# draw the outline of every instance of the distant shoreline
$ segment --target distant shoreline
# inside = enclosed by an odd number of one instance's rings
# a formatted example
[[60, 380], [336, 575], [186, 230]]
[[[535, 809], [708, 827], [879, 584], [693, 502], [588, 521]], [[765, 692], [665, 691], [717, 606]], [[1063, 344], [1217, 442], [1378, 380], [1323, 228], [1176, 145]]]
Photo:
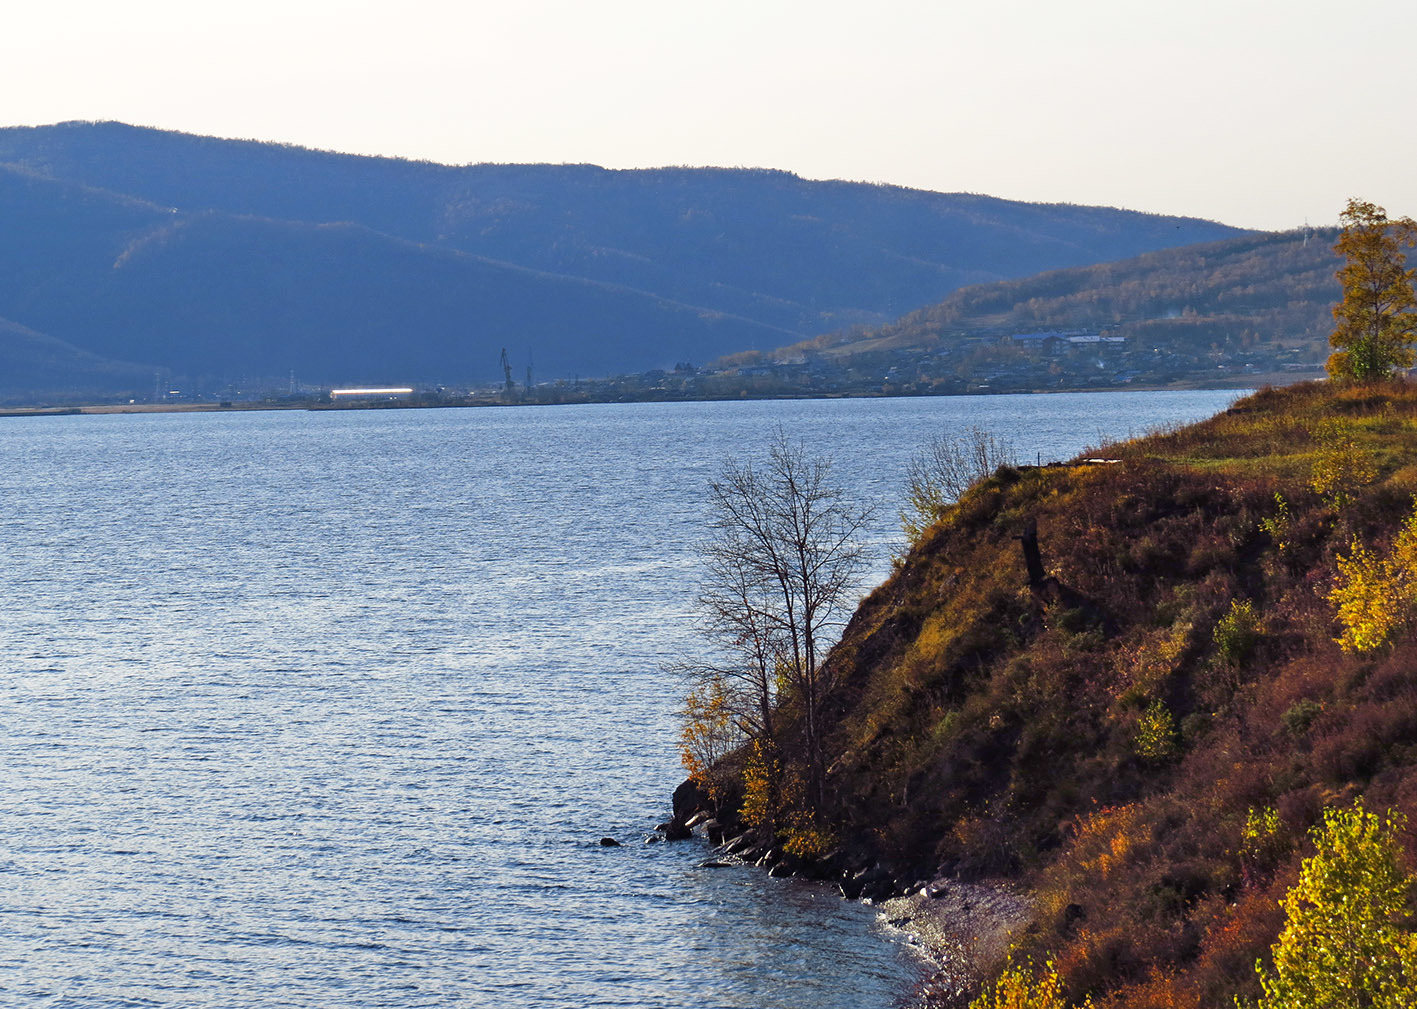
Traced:
[[1054, 394], [1171, 391], [1242, 391], [1270, 385], [1289, 385], [1322, 376], [1286, 372], [1237, 376], [1214, 382], [1190, 381], [1154, 385], [1132, 384], [1063, 389], [1037, 388], [986, 389], [936, 394], [911, 394], [868, 392], [846, 392], [828, 395], [744, 394], [736, 395], [657, 397], [653, 396], [589, 397], [554, 399], [538, 396], [508, 399], [499, 394], [476, 394], [466, 397], [417, 397], [393, 400], [333, 402], [316, 398], [246, 402], [93, 403], [61, 406], [0, 407], [0, 418], [9, 418], [123, 414], [264, 412], [285, 410], [342, 411], [549, 406], [626, 403], [662, 403], [827, 400], [832, 399], [921, 399]]

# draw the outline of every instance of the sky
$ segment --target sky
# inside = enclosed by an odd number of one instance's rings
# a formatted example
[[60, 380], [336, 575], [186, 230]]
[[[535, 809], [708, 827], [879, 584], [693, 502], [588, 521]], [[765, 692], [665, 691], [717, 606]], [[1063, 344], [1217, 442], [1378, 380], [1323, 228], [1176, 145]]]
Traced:
[[400, 1], [338, 0], [48, 0], [10, 6], [0, 41], [0, 126], [103, 119], [216, 136], [277, 141], [330, 150], [440, 161], [590, 163], [619, 168], [702, 165], [779, 168], [813, 179], [849, 179], [1031, 201], [1107, 205], [1275, 230], [1335, 223], [1349, 196], [1380, 203], [1392, 216], [1417, 214], [1417, 134], [1412, 121], [1417, 3], [1407, 0], [1000, 0], [981, 2], [720, 0], [712, 4], [651, 0]]

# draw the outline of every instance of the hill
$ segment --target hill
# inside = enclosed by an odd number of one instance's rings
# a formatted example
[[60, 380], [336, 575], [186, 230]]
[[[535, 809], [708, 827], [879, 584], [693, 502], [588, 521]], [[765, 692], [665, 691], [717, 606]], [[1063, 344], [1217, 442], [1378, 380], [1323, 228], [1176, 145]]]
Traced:
[[1253, 235], [1152, 252], [1120, 261], [1047, 272], [1031, 277], [966, 287], [884, 326], [850, 328], [796, 343], [762, 356], [792, 369], [808, 361], [823, 369], [893, 373], [896, 386], [916, 391], [959, 391], [986, 383], [992, 388], [1072, 388], [1133, 382], [1156, 384], [1234, 377], [1254, 383], [1255, 376], [1293, 371], [1318, 372], [1328, 352], [1327, 337], [1333, 326], [1331, 308], [1340, 295], [1333, 247], [1336, 229]]
[[[799, 833], [802, 816], [786, 798], [775, 841], [819, 853], [796, 863], [778, 849], [768, 860], [887, 896], [923, 879], [1003, 883], [1029, 895], [1026, 922], [1012, 933], [1020, 956], [1054, 960], [1073, 1006], [1089, 995], [1107, 1009], [1215, 1007], [1258, 992], [1254, 962], [1267, 958], [1283, 921], [1277, 900], [1293, 885], [1322, 811], [1364, 799], [1368, 809], [1417, 812], [1417, 594], [1410, 586], [1413, 502], [1417, 486], [1417, 385], [1402, 383], [1347, 388], [1317, 383], [1261, 391], [1211, 421], [1090, 452], [1115, 462], [1001, 469], [963, 495], [859, 608], [826, 664], [833, 692], [826, 708], [826, 799], [818, 823], [828, 839]], [[1020, 545], [1035, 526], [1044, 574], [1031, 576]], [[736, 819], [736, 795], [719, 804], [720, 820]], [[1417, 837], [1409, 826], [1400, 840], [1410, 861]], [[793, 725], [791, 697], [776, 721]], [[798, 744], [784, 731], [785, 761]]]
[[1098, 208], [1029, 204], [844, 182], [811, 182], [777, 171], [685, 168], [613, 172], [588, 165], [444, 165], [319, 152], [281, 145], [200, 137], [109, 123], [68, 123], [48, 127], [0, 129], [0, 202], [15, 217], [0, 239], [0, 258], [18, 270], [0, 288], [0, 315], [100, 356], [133, 362], [212, 387], [297, 375], [311, 382], [404, 378], [453, 383], [500, 381], [500, 348], [546, 377], [632, 372], [793, 342], [852, 324], [881, 324], [962, 286], [1240, 233], [1220, 224]]

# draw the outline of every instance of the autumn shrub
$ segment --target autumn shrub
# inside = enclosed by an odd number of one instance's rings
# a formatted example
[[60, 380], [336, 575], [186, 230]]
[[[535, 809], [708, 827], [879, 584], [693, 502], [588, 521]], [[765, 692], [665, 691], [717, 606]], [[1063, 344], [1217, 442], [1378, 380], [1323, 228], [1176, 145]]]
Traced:
[[1282, 858], [1288, 853], [1292, 844], [1288, 830], [1277, 810], [1271, 806], [1258, 809], [1252, 808], [1248, 811], [1238, 852], [1243, 882], [1248, 888], [1270, 878]]
[[1374, 453], [1360, 442], [1350, 422], [1341, 418], [1328, 418], [1318, 424], [1313, 432], [1318, 448], [1312, 463], [1309, 486], [1332, 508], [1340, 511], [1350, 504], [1361, 488], [1373, 482], [1377, 475], [1377, 467]]
[[743, 802], [739, 813], [748, 826], [774, 828], [781, 804], [781, 789], [782, 765], [775, 750], [762, 740], [755, 739], [749, 745], [743, 773]]
[[1304, 698], [1297, 701], [1286, 710], [1281, 717], [1281, 723], [1285, 731], [1292, 736], [1300, 736], [1307, 732], [1314, 721], [1322, 712], [1323, 708], [1320, 703], [1308, 698]]
[[684, 707], [680, 713], [680, 745], [681, 761], [692, 780], [707, 792], [714, 802], [721, 801], [728, 787], [722, 761], [742, 740], [742, 735], [734, 721], [726, 687], [721, 678], [712, 677], [685, 696]]
[[1366, 811], [1361, 802], [1348, 809], [1329, 809], [1312, 833], [1316, 853], [1304, 861], [1298, 881], [1284, 897], [1285, 925], [1272, 949], [1273, 970], [1258, 965], [1262, 995], [1255, 1004], [1236, 999], [1237, 1007], [1261, 1009], [1410, 1009], [1417, 1001], [1417, 937], [1404, 926], [1417, 878], [1402, 867], [1397, 835], [1405, 826], [1405, 819], [1391, 811], [1382, 816]]
[[1174, 720], [1167, 706], [1159, 699], [1152, 702], [1141, 716], [1133, 743], [1136, 754], [1144, 760], [1152, 762], [1161, 762], [1171, 759], [1177, 753], [1177, 738]]
[[[1002, 972], [993, 985], [971, 1002], [970, 1009], [1070, 1009], [1065, 999], [1062, 981], [1053, 962], [1049, 960], [1041, 971], [1037, 971], [1029, 964], [1012, 965]], [[1077, 1005], [1076, 1009], [1090, 1009], [1092, 1003], [1090, 997]]]
[[1260, 530], [1270, 537], [1277, 550], [1283, 553], [1287, 551], [1291, 543], [1292, 531], [1292, 518], [1289, 505], [1282, 493], [1276, 491], [1274, 495], [1275, 513], [1260, 520], [1258, 526]]
[[1344, 629], [1337, 642], [1347, 652], [1371, 652], [1387, 644], [1398, 629], [1410, 620], [1417, 603], [1417, 510], [1403, 522], [1387, 555], [1379, 556], [1355, 539], [1347, 556], [1338, 555], [1336, 583], [1328, 596]]
[[1263, 626], [1250, 600], [1232, 600], [1229, 610], [1217, 623], [1212, 634], [1221, 661], [1233, 664], [1245, 662], [1263, 635]]

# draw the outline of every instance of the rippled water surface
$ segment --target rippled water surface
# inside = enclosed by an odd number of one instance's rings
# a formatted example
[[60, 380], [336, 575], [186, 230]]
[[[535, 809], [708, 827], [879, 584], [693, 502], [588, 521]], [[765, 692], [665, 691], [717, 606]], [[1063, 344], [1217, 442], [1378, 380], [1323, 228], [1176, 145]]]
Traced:
[[[1026, 458], [1066, 456], [1099, 439], [1223, 409], [1232, 393], [1130, 393], [957, 399], [604, 406], [489, 410], [102, 416], [0, 420], [0, 590], [0, 995], [8, 1006], [583, 1006], [862, 1007], [895, 1005], [921, 969], [908, 949], [883, 934], [871, 908], [748, 869], [699, 870], [700, 844], [642, 845], [680, 777], [674, 735], [680, 685], [658, 670], [695, 647], [691, 613], [705, 485], [725, 456], [758, 454], [776, 425], [834, 455], [839, 481], [878, 508], [874, 577], [885, 574], [908, 454], [933, 433], [978, 423], [1008, 435]], [[595, 843], [608, 833], [627, 843], [608, 850]]]

